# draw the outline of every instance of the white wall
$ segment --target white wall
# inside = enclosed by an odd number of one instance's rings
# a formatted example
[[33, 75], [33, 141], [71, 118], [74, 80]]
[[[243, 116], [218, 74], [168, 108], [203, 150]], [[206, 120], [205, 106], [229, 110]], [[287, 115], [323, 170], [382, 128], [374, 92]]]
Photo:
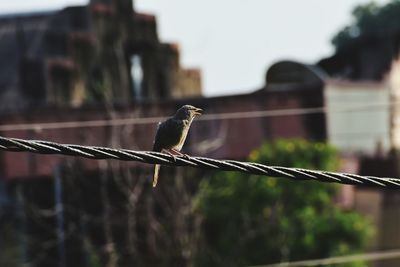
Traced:
[[370, 83], [327, 80], [325, 88], [325, 99], [327, 108], [326, 119], [327, 117], [328, 140], [340, 150], [346, 152], [358, 152], [370, 154], [376, 152], [378, 145], [385, 152], [389, 150], [390, 146], [390, 124], [389, 86], [386, 82], [380, 83]]
[[390, 87], [390, 91], [393, 103], [392, 108], [392, 129], [391, 127], [392, 135], [392, 143], [393, 147], [399, 149], [400, 147], [400, 60], [395, 60], [392, 64], [391, 69], [388, 75], [388, 80]]

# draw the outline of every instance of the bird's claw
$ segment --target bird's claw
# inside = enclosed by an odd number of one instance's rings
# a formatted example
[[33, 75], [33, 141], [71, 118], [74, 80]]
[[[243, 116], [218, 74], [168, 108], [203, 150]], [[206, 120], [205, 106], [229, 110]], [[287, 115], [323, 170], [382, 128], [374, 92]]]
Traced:
[[171, 152], [171, 151], [168, 150], [166, 151], [168, 155], [172, 157], [174, 163], [175, 162], [177, 161], [177, 159], [176, 155]]

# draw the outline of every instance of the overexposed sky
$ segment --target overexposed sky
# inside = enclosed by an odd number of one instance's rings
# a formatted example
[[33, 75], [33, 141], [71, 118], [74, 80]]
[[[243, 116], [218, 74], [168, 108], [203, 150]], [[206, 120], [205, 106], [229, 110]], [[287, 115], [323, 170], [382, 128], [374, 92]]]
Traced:
[[[152, 13], [156, 15], [159, 35], [162, 41], [178, 43], [181, 51], [181, 61], [184, 66], [201, 68], [203, 76], [203, 88], [206, 95], [219, 95], [241, 93], [252, 91], [262, 86], [266, 69], [275, 61], [285, 59], [293, 59], [308, 63], [313, 63], [323, 57], [331, 55], [333, 51], [330, 41], [332, 37], [338, 30], [351, 21], [351, 11], [355, 5], [367, 3], [371, 0], [340, 0], [332, 1], [310, 0], [200, 0], [135, 0], [135, 5], [138, 12]], [[54, 9], [70, 5], [85, 4], [88, 0], [0, 0], [0, 13], [10, 13]], [[389, 0], [375, 0], [379, 3], [385, 3]]]

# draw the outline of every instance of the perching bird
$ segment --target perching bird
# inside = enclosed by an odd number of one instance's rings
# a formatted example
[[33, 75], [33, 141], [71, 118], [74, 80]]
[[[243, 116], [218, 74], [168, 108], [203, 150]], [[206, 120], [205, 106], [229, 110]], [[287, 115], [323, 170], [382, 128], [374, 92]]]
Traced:
[[[189, 129], [194, 118], [198, 115], [202, 115], [202, 109], [189, 105], [185, 105], [178, 109], [174, 116], [170, 118], [163, 122], [159, 123], [154, 142], [153, 147], [153, 151], [158, 152], [162, 152], [164, 151], [173, 156], [180, 155], [180, 156], [184, 155], [180, 151], [184, 143], [188, 133]], [[154, 188], [157, 184], [160, 166], [159, 163], [155, 165], [153, 180], [153, 186]]]

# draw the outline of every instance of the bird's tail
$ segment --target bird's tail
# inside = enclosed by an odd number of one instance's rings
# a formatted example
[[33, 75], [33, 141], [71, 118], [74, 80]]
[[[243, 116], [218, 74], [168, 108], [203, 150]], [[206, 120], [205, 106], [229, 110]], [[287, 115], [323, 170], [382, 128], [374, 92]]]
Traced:
[[153, 182], [153, 187], [156, 187], [158, 179], [159, 174], [160, 166], [159, 164], [156, 164], [154, 169]]

